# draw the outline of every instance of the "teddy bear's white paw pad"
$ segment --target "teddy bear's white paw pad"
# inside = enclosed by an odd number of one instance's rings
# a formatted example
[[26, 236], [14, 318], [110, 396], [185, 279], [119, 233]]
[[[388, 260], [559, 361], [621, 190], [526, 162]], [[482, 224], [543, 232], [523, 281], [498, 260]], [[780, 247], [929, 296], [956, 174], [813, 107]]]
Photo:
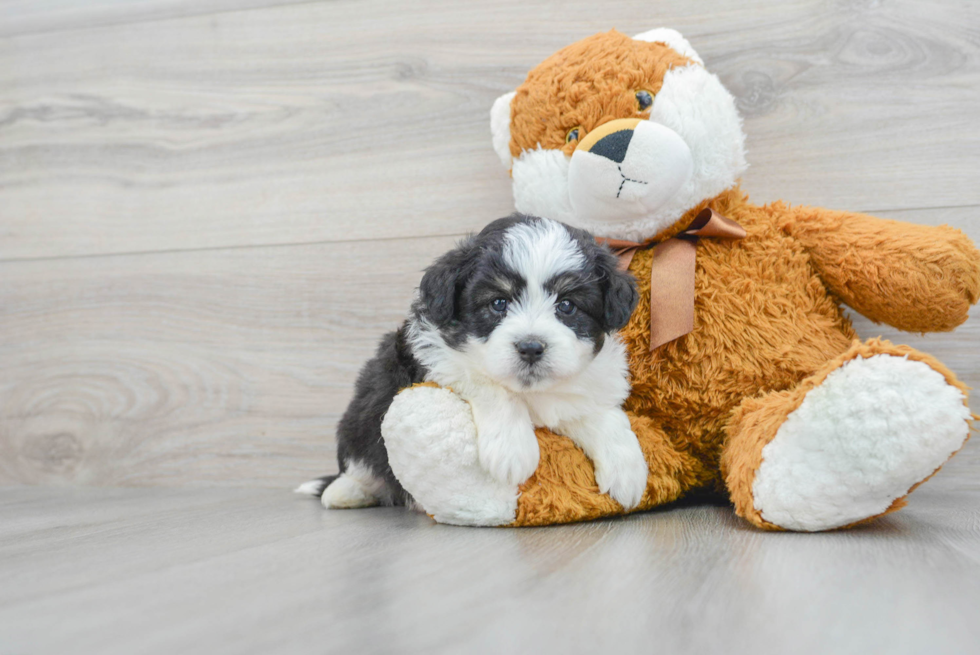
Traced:
[[884, 512], [896, 499], [906, 495], [911, 487], [928, 477], [962, 446], [968, 435], [970, 414], [960, 390], [948, 384], [942, 375], [923, 362], [882, 354], [848, 361], [805, 396], [801, 405], [788, 416], [773, 440], [762, 449], [763, 460], [753, 482], [753, 503], [766, 521], [791, 530], [814, 531], [840, 527]]
[[433, 387], [415, 387], [403, 391], [395, 398], [384, 418], [382, 429], [390, 465], [396, 477], [421, 508], [442, 523], [465, 525], [502, 525], [513, 522], [516, 518], [518, 487], [494, 480], [480, 465], [476, 430], [469, 405], [450, 390]]

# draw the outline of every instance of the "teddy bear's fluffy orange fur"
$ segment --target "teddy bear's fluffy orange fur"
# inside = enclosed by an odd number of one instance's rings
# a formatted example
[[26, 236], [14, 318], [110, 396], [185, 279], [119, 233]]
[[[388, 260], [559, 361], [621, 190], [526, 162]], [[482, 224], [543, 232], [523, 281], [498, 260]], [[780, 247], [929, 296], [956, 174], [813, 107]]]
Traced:
[[[708, 487], [729, 493], [738, 514], [760, 527], [773, 528], [753, 506], [751, 488], [763, 451], [787, 415], [801, 404], [804, 395], [847, 360], [886, 352], [925, 362], [965, 393], [965, 387], [937, 360], [912, 348], [874, 339], [861, 344], [839, 304], [842, 300], [874, 320], [912, 331], [951, 331], [966, 319], [968, 307], [980, 298], [980, 254], [965, 235], [954, 228], [917, 226], [859, 214], [781, 204], [754, 206], [737, 187], [697, 207], [660, 237], [681, 231], [705, 205], [740, 223], [749, 234], [741, 241], [701, 240], [698, 245], [694, 332], [650, 352], [648, 346], [650, 318], [649, 292], [652, 249], [638, 252], [629, 267], [639, 282], [641, 301], [622, 334], [629, 347], [633, 390], [626, 406], [650, 468], [647, 492], [638, 511], [676, 500], [691, 490]], [[521, 486], [516, 525], [535, 525], [585, 520], [623, 512], [617, 503], [599, 491], [586, 457], [567, 439], [540, 428], [541, 462], [536, 474]], [[899, 498], [888, 511], [904, 504]]]

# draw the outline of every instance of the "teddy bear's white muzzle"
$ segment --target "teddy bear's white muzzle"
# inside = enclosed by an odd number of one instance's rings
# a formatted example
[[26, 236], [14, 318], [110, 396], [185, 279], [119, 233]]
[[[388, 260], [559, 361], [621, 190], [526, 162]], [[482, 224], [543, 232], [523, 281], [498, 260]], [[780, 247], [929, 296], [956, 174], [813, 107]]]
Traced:
[[569, 165], [569, 195], [573, 212], [578, 216], [593, 221], [618, 222], [648, 215], [663, 206], [689, 181], [693, 173], [693, 158], [690, 148], [678, 134], [664, 125], [647, 120], [619, 119], [600, 126], [603, 136], [597, 138], [586, 136], [572, 156]]

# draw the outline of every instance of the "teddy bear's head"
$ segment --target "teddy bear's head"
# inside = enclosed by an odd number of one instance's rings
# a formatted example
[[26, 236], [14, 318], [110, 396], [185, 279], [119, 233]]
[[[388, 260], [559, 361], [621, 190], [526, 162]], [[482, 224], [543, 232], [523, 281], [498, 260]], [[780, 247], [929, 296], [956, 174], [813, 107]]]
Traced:
[[687, 210], [733, 186], [746, 167], [741, 122], [733, 98], [714, 74], [708, 73], [698, 55], [677, 31], [661, 28], [630, 38], [616, 31], [594, 35], [562, 49], [537, 66], [517, 90], [499, 97], [490, 112], [494, 147], [505, 166], [511, 169], [517, 211], [560, 220], [602, 236], [643, 241], [671, 227]]

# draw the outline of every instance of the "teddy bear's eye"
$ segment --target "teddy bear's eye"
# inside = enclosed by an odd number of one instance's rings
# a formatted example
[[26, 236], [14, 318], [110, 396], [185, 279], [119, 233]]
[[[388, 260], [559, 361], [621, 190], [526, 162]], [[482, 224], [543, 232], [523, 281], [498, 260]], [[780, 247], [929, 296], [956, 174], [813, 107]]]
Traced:
[[581, 128], [577, 126], [569, 130], [566, 135], [566, 143], [570, 143], [576, 141], [580, 138]]
[[639, 107], [639, 111], [644, 111], [650, 108], [653, 103], [653, 94], [645, 90], [639, 90], [634, 94]]

